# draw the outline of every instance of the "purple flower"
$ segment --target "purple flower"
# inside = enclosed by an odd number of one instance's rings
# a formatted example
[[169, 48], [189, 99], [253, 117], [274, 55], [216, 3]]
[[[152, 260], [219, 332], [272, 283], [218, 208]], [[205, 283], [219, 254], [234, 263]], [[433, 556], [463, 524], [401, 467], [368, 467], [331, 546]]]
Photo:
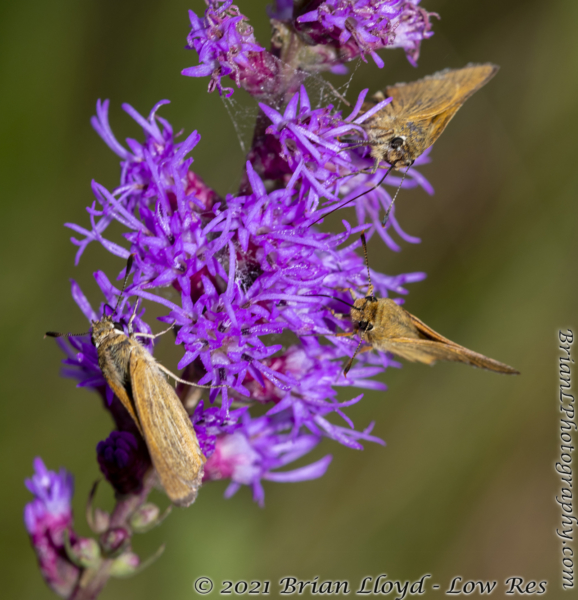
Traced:
[[[288, 329], [298, 333], [329, 332], [326, 320], [335, 322], [324, 300], [311, 294], [336, 295], [335, 288], [363, 284], [363, 263], [351, 247], [338, 251], [336, 247], [346, 241], [353, 229], [338, 235], [319, 234], [312, 228], [304, 227], [318, 199], [315, 195], [314, 177], [307, 175], [301, 180], [312, 184], [306, 195], [298, 185], [299, 165], [302, 171], [308, 169], [302, 156], [286, 188], [268, 193], [248, 162], [247, 172], [252, 194], [228, 198], [224, 209], [216, 202], [210, 211], [199, 211], [197, 199], [185, 191], [189, 176], [173, 168], [173, 179], [155, 178], [155, 194], [139, 207], [140, 221], [117, 200], [118, 190], [112, 193], [96, 183], [93, 187], [101, 206], [102, 219], [117, 219], [130, 230], [124, 234], [131, 247], [129, 251], [99, 236], [100, 222], [92, 221], [93, 231], [86, 231], [87, 239], [97, 239], [109, 250], [122, 257], [135, 253], [133, 283], [126, 293], [159, 303], [170, 311], [162, 320], [176, 323], [176, 343], [184, 346], [180, 369], [199, 359], [205, 374], [199, 383], [227, 384], [242, 394], [248, 393], [243, 383], [246, 377], [271, 380], [277, 388], [289, 390], [299, 383], [287, 374], [277, 374], [267, 367], [266, 359], [281, 349], [280, 345], [267, 343], [262, 337]], [[324, 121], [315, 114], [306, 124], [294, 126], [289, 122], [298, 104], [293, 101], [285, 116], [286, 128], [278, 119], [275, 125], [278, 129], [296, 132], [297, 143], [313, 157], [317, 151], [308, 140], [330, 153], [327, 159], [336, 160], [336, 148], [312, 130], [314, 118], [324, 127]], [[86, 379], [94, 385], [103, 382], [96, 366], [94, 350], [84, 348], [88, 364], [83, 365]], [[102, 273], [97, 273], [97, 280], [109, 304], [113, 306], [119, 293]], [[171, 285], [180, 293], [181, 301], [178, 305], [146, 289]], [[90, 320], [96, 316], [78, 289], [74, 297]], [[338, 362], [352, 352], [349, 345], [336, 343], [337, 353], [333, 358]], [[332, 130], [334, 136], [352, 127], [351, 121]], [[228, 392], [224, 389], [223, 402], [225, 411], [229, 404]], [[300, 96], [307, 112], [307, 97], [303, 89]], [[151, 156], [149, 171], [158, 171]], [[379, 292], [387, 294], [388, 285], [385, 281]], [[349, 118], [356, 127], [355, 112]], [[174, 195], [174, 201], [168, 201], [169, 191]], [[90, 209], [91, 217], [98, 211]], [[165, 164], [162, 154], [158, 161]], [[268, 113], [276, 120], [274, 111]]]
[[293, 0], [275, 0], [273, 5], [269, 5], [266, 7], [267, 13], [270, 19], [275, 19], [283, 21], [287, 21], [291, 19], [293, 12]]
[[262, 507], [264, 500], [263, 479], [280, 482], [295, 482], [318, 478], [324, 475], [331, 461], [330, 454], [312, 464], [290, 471], [274, 471], [302, 457], [316, 447], [321, 438], [314, 435], [301, 435], [297, 440], [289, 434], [279, 433], [287, 427], [284, 422], [278, 423], [274, 418], [262, 417], [251, 420], [249, 416], [245, 415], [242, 428], [234, 433], [221, 436], [217, 439], [216, 449], [205, 465], [204, 481], [224, 479], [232, 479], [225, 493], [225, 497], [230, 497], [237, 492], [241, 485], [251, 486], [253, 490], [253, 497]]
[[151, 466], [149, 455], [141, 437], [126, 431], [113, 431], [106, 440], [97, 443], [97, 459], [102, 473], [120, 495], [139, 492], [142, 487], [142, 480], [146, 472]]
[[43, 577], [54, 592], [63, 597], [68, 597], [76, 584], [80, 571], [68, 558], [65, 549], [65, 535], [68, 534], [71, 545], [77, 541], [77, 537], [72, 528], [73, 520], [71, 504], [73, 492], [73, 476], [63, 469], [58, 473], [47, 470], [41, 458], [36, 458], [33, 462], [35, 472], [33, 476], [25, 481], [26, 486], [34, 496], [34, 500], [26, 504], [24, 512], [24, 522], [37, 556]]
[[[413, 167], [429, 163], [430, 147], [417, 158], [413, 164], [402, 177], [389, 174], [383, 184], [375, 187], [384, 178], [384, 171], [378, 170], [374, 175], [361, 173], [354, 177], [348, 179], [341, 186], [339, 191], [342, 199], [336, 206], [355, 206], [358, 223], [373, 223], [371, 230], [376, 232], [392, 251], [401, 251], [400, 247], [389, 234], [393, 229], [404, 241], [411, 243], [420, 243], [420, 239], [404, 232], [395, 216], [395, 205], [391, 208], [386, 229], [382, 226], [381, 221], [383, 216], [390, 206], [392, 201], [392, 196], [384, 185], [393, 187], [396, 192], [399, 187], [406, 189], [417, 187], [422, 187], [430, 196], [434, 193], [432, 187], [423, 175]], [[371, 169], [374, 160], [367, 158], [358, 158], [359, 168]], [[319, 216], [334, 211], [336, 204], [330, 204], [319, 211]]]
[[375, 51], [387, 47], [403, 47], [409, 60], [414, 66], [419, 54], [419, 45], [422, 40], [433, 35], [428, 17], [436, 15], [418, 7], [420, 0], [324, 0], [307, 4], [307, 9], [313, 9], [298, 17], [296, 23], [299, 30], [307, 34], [315, 43], [335, 45], [338, 49], [341, 60], [346, 62], [360, 56], [363, 60], [368, 53], [380, 69], [385, 64]]
[[[382, 186], [372, 189], [383, 177], [383, 173], [379, 171], [372, 175], [365, 174], [373, 165], [373, 159], [359, 154], [359, 150], [346, 151], [351, 144], [340, 140], [346, 134], [356, 134], [362, 139], [367, 135], [361, 125], [392, 100], [387, 98], [359, 116], [368, 90], [361, 91], [351, 115], [345, 118], [331, 106], [313, 109], [304, 86], [291, 98], [283, 114], [263, 103], [258, 106], [273, 123], [266, 130], [268, 135], [263, 147], [267, 157], [274, 141], [279, 149], [275, 157], [284, 161], [287, 185], [297, 187], [300, 199], [306, 201], [306, 208], [313, 216], [309, 222], [316, 222], [323, 215], [354, 199], [360, 226], [367, 222], [366, 215], [380, 236], [391, 249], [398, 251], [399, 247], [380, 223], [380, 219], [391, 203], [392, 198]], [[388, 176], [385, 185], [408, 188], [420, 185], [429, 193], [433, 193], [431, 185], [412, 167], [403, 182], [394, 176]], [[263, 166], [265, 178], [275, 178], [281, 170], [280, 164], [262, 158], [258, 163]], [[395, 217], [393, 208], [388, 223], [403, 239], [411, 243], [419, 243], [419, 239], [404, 233]], [[429, 162], [427, 151], [415, 162], [417, 166]], [[326, 199], [326, 206], [318, 210], [321, 199]], [[272, 171], [266, 168], [272, 165]]]
[[[292, 174], [287, 186], [299, 187], [300, 198], [307, 198], [307, 209], [311, 212], [316, 210], [320, 197], [338, 201], [337, 193], [344, 177], [350, 177], [358, 171], [349, 153], [345, 151], [349, 144], [340, 141], [340, 136], [350, 133], [355, 133], [361, 138], [365, 138], [365, 132], [360, 124], [368, 118], [364, 115], [357, 117], [367, 90], [361, 93], [355, 108], [349, 117], [343, 118], [340, 111], [335, 111], [332, 105], [316, 109], [312, 108], [306, 89], [302, 85], [300, 91], [291, 98], [282, 114], [266, 104], [260, 103], [260, 108], [273, 123], [265, 131], [279, 142], [279, 157], [285, 161], [287, 174]], [[377, 104], [377, 111], [392, 100], [388, 99]], [[273, 174], [265, 172], [265, 178], [272, 178]]]
[[[398, 296], [395, 301], [402, 303], [406, 285], [426, 277], [422, 272], [391, 276], [370, 270], [359, 253], [361, 231], [368, 239], [376, 232], [391, 250], [400, 250], [391, 232], [412, 244], [420, 241], [401, 230], [386, 186], [421, 187], [432, 194], [431, 185], [412, 167], [401, 178], [372, 172], [366, 121], [392, 100], [388, 98], [366, 110], [365, 89], [346, 118], [332, 105], [313, 105], [302, 83], [310, 74], [327, 70], [344, 74], [346, 61], [369, 55], [382, 67], [378, 49], [400, 47], [415, 67], [422, 40], [432, 36], [430, 14], [419, 6], [421, 0], [275, 0], [269, 11], [272, 21], [271, 53], [258, 44], [248, 20], [230, 0], [207, 0], [203, 17], [189, 11], [191, 26], [186, 45], [197, 52], [198, 64], [181, 72], [185, 76], [209, 78], [208, 90], [230, 97], [234, 90], [222, 84], [226, 75], [262, 103], [239, 192], [221, 197], [192, 170], [192, 152], [202, 139], [196, 130], [179, 142], [170, 124], [156, 113], [168, 100], [157, 102], [146, 119], [128, 104], [122, 107], [143, 130], [143, 139], [118, 143], [108, 122], [108, 101], [99, 102], [91, 125], [120, 159], [120, 184], [110, 190], [93, 180], [87, 225], [65, 224], [75, 232], [76, 264], [93, 240], [123, 261], [115, 281], [124, 280], [122, 289], [100, 270], [93, 274], [103, 296], [94, 309], [74, 280], [71, 295], [90, 323], [112, 316], [119, 331], [152, 334], [141, 303], [156, 302], [160, 321], [168, 324], [181, 355], [177, 367], [184, 371], [175, 392], [187, 411], [206, 461], [203, 481], [229, 479], [225, 497], [230, 497], [243, 485], [251, 487], [254, 500], [264, 505], [263, 481], [296, 482], [322, 477], [331, 463], [331, 455], [286, 471], [327, 439], [361, 451], [365, 442], [385, 444], [372, 434], [374, 422], [356, 428], [348, 412], [363, 396], [359, 389], [387, 390], [376, 377], [389, 367], [400, 367], [386, 351], [358, 352], [361, 343], [349, 313], [353, 296], [364, 297], [370, 285], [377, 297]], [[98, 392], [117, 429], [96, 446], [99, 468], [115, 490], [118, 502], [112, 515], [96, 509], [87, 520], [100, 541], [78, 537], [72, 527], [72, 476], [62, 469], [58, 474], [47, 470], [40, 458], [34, 459], [35, 475], [25, 483], [35, 497], [24, 510], [24, 520], [46, 581], [57, 594], [75, 598], [80, 587], [96, 595], [108, 576], [126, 576], [144, 565], [130, 548], [132, 534], [160, 522], [158, 507], [144, 503], [143, 478], [152, 467], [146, 443], [122, 402], [115, 397], [99, 366], [98, 353], [87, 334], [57, 340], [65, 354], [63, 374]], [[351, 203], [356, 209], [356, 227], [343, 220], [338, 233], [323, 233], [314, 226], [332, 212]], [[155, 336], [134, 339], [153, 354]], [[346, 399], [338, 399], [338, 387], [360, 388]], [[108, 227], [117, 221], [122, 238], [112, 241]], [[184, 387], [188, 382], [211, 388], [202, 401], [203, 391]], [[380, 223], [383, 212], [390, 214], [386, 229]], [[414, 165], [429, 162], [427, 150]]]
[[437, 13], [429, 13], [424, 9], [418, 6], [421, 0], [407, 0], [403, 5], [402, 13], [394, 20], [393, 26], [395, 37], [389, 47], [399, 48], [403, 48], [406, 54], [408, 61], [415, 67], [417, 67], [417, 61], [419, 57], [421, 40], [429, 38], [433, 36], [432, 25], [429, 18], [433, 17], [440, 18]]
[[214, 453], [217, 436], [232, 433], [242, 425], [237, 422], [248, 407], [230, 411], [228, 415], [223, 415], [222, 411], [216, 406], [205, 409], [203, 401], [200, 401], [196, 408], [191, 419], [203, 454], [207, 459]]
[[[384, 202], [384, 190], [356, 200], [360, 225], [352, 229], [346, 221], [340, 234], [319, 233], [311, 223], [368, 184], [369, 176], [360, 172], [372, 160], [363, 156], [364, 150], [353, 152], [339, 138], [349, 132], [364, 137], [363, 123], [372, 113], [360, 114], [366, 91], [361, 94], [351, 114], [345, 118], [331, 106], [313, 109], [304, 88], [290, 100], [283, 114], [265, 105], [260, 106], [272, 122], [267, 135], [279, 148], [278, 164], [283, 166], [282, 184], [269, 191], [249, 161], [246, 166], [244, 193], [220, 198], [191, 171], [192, 158], [187, 156], [201, 138], [195, 132], [178, 145], [173, 139], [171, 125], [156, 116], [157, 103], [147, 121], [126, 105], [125, 109], [145, 130], [145, 143], [128, 140], [129, 152], [115, 140], [107, 120], [107, 102], [99, 104], [95, 128], [122, 160], [120, 186], [111, 191], [93, 182], [96, 201], [89, 208], [90, 228], [68, 225], [85, 237], [74, 242], [83, 249], [92, 239], [122, 259], [134, 254], [132, 277], [116, 310], [115, 319], [125, 326], [133, 310], [131, 296], [161, 305], [161, 321], [175, 324], [176, 343], [183, 350], [178, 369], [186, 369], [187, 377], [201, 384], [228, 385], [210, 391], [210, 404], [198, 404], [192, 419], [203, 452], [209, 460], [206, 478], [230, 477], [234, 485], [252, 484], [256, 499], [262, 500], [261, 480], [286, 477], [275, 470], [295, 457], [290, 445], [309, 450], [325, 436], [357, 450], [363, 441], [382, 442], [370, 434], [372, 425], [358, 432], [345, 412], [363, 396], [337, 402], [337, 386], [382, 389], [386, 386], [373, 379], [387, 367], [398, 365], [382, 352], [361, 354], [345, 379], [341, 371], [359, 342], [353, 337], [335, 337], [338, 331], [352, 326], [337, 315], [351, 300], [344, 288], [363, 290], [368, 281], [363, 259], [354, 251], [360, 246], [359, 231], [367, 230], [366, 215], [374, 221]], [[120, 492], [126, 482], [140, 481], [139, 461], [131, 462], [136, 447], [129, 438], [126, 413], [114, 398], [98, 367], [97, 353], [87, 338], [73, 338], [61, 343], [67, 350], [66, 374], [104, 394], [119, 429], [99, 445], [98, 456], [103, 472]], [[74, 282], [73, 297], [89, 321], [99, 318], [117, 304], [120, 292], [101, 271], [94, 274], [105, 301], [96, 312]], [[406, 294], [404, 284], [424, 278], [421, 273], [391, 277], [371, 271], [377, 295]], [[229, 411], [232, 400], [242, 405], [249, 401], [267, 405], [268, 412], [257, 420], [249, 415], [249, 406]], [[116, 220], [124, 229], [125, 246], [109, 240], [104, 235], [109, 224]], [[326, 463], [292, 474], [297, 480], [325, 470]], [[135, 331], [151, 333], [140, 308], [134, 323]], [[295, 335], [295, 342], [284, 347], [275, 336], [285, 331]], [[178, 295], [170, 300], [158, 289], [171, 286]], [[424, 184], [417, 172], [406, 184]], [[327, 344], [320, 343], [319, 336], [327, 336]], [[238, 463], [232, 450], [239, 449]]]
[[169, 102], [164, 99], [155, 105], [146, 120], [129, 105], [124, 104], [123, 108], [143, 129], [146, 140], [142, 144], [132, 139], [126, 139], [129, 151], [117, 141], [108, 124], [108, 100], [97, 102], [97, 115], [91, 119], [92, 125], [105, 142], [121, 159], [121, 179], [119, 187], [111, 194], [94, 181], [92, 187], [95, 196], [99, 202], [104, 193], [112, 207], [108, 212], [98, 211], [94, 202], [88, 209], [92, 231], [69, 222], [65, 225], [85, 237], [81, 240], [72, 237], [72, 242], [80, 248], [75, 258], [77, 265], [87, 245], [92, 241], [100, 241], [111, 252], [126, 259], [126, 252], [118, 245], [104, 240], [102, 235], [112, 220], [131, 223], [136, 221], [133, 215], [136, 210], [141, 219], [147, 221], [151, 203], [154, 210], [168, 210], [175, 201], [175, 185], [182, 189], [186, 199], [195, 204], [195, 209], [200, 212], [211, 207], [218, 196], [206, 187], [200, 178], [188, 171], [194, 159], [187, 156], [201, 139], [196, 130], [180, 143], [175, 142], [172, 128], [168, 122], [156, 114], [159, 108]]
[[211, 77], [207, 91], [211, 92], [216, 89], [227, 97], [233, 95], [233, 88], [223, 87], [221, 81], [222, 77], [228, 76], [235, 81], [238, 88], [242, 86], [254, 95], [260, 95], [269, 82], [275, 77], [278, 67], [272, 56], [256, 42], [252, 27], [248, 24], [248, 20], [230, 0], [207, 0], [208, 7], [203, 18], [198, 16], [190, 9], [191, 32], [188, 37], [188, 47], [195, 50], [198, 54], [200, 64], [183, 70], [182, 75], [193, 77]]

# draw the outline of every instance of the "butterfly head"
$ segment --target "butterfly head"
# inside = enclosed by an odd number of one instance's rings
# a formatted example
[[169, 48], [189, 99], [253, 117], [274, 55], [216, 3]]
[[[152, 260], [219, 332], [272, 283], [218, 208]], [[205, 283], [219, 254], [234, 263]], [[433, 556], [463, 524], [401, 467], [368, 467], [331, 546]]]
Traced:
[[351, 310], [351, 319], [356, 325], [359, 331], [363, 333], [371, 331], [373, 329], [376, 318], [379, 301], [372, 294], [365, 297], [356, 299]]
[[101, 320], [92, 321], [91, 341], [97, 349], [108, 336], [114, 333], [123, 333], [116, 328], [112, 316], [108, 315], [104, 315]]
[[372, 156], [380, 161], [386, 162], [398, 170], [413, 165], [415, 159], [413, 150], [410, 145], [410, 141], [408, 137], [403, 135], [397, 135], [393, 134], [391, 137], [381, 143], [375, 145], [372, 149]]

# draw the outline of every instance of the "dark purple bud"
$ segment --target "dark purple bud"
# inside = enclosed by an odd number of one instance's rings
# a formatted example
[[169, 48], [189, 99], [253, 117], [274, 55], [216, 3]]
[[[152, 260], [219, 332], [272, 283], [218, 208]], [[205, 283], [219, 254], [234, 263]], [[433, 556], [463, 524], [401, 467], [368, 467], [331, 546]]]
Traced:
[[140, 491], [143, 477], [150, 466], [150, 459], [143, 441], [132, 433], [124, 431], [113, 431], [106, 440], [99, 442], [97, 446], [97, 458], [101, 471], [105, 477], [119, 494], [123, 495]]

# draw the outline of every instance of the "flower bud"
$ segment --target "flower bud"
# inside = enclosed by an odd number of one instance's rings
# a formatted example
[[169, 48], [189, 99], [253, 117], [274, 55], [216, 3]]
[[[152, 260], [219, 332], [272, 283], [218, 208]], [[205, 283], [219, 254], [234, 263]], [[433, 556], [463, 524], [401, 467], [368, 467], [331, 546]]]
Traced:
[[93, 538], [80, 538], [70, 547], [68, 547], [71, 560], [85, 568], [94, 568], [98, 566], [101, 555], [98, 543]]
[[99, 508], [95, 508], [93, 515], [93, 526], [95, 533], [103, 533], [109, 528], [110, 524], [110, 517], [109, 513]]
[[124, 431], [113, 431], [106, 440], [99, 442], [97, 446], [97, 457], [100, 468], [105, 477], [119, 494], [123, 495], [140, 491], [143, 477], [150, 465], [149, 457], [143, 442], [130, 432]]
[[141, 533], [156, 525], [159, 519], [160, 511], [159, 507], [152, 503], [145, 503], [134, 512], [130, 519], [130, 524], [133, 530], [138, 533]]
[[100, 542], [103, 552], [108, 556], [113, 556], [117, 554], [125, 548], [127, 543], [130, 541], [130, 534], [128, 530], [122, 527], [116, 527], [118, 528], [113, 528], [102, 534], [100, 538]]
[[140, 558], [134, 553], [130, 552], [126, 552], [114, 560], [109, 574], [114, 577], [127, 577], [136, 573], [140, 564]]

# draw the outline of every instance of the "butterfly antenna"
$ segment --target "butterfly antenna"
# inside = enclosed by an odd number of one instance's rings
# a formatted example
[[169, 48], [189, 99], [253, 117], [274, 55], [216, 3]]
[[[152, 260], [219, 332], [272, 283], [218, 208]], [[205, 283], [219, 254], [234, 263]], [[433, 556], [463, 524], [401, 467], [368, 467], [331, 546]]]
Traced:
[[351, 308], [356, 308], [354, 305], [347, 302], [337, 297], [332, 296], [324, 294], [304, 294], [304, 296], [319, 297], [324, 297], [333, 299], [337, 301], [341, 302]]
[[[126, 270], [124, 279], [121, 291], [116, 304], [113, 314], [116, 314], [123, 295], [125, 290], [127, 286], [128, 278], [134, 262], [135, 254], [130, 254], [127, 260]], [[131, 319], [131, 322], [134, 317], [134, 315]]]
[[367, 243], [366, 244], [365, 232], [361, 233], [361, 238], [363, 249], [368, 278], [369, 286], [367, 294], [369, 296], [373, 296], [374, 288], [371, 279], [368, 260]]
[[360, 349], [364, 341], [360, 340], [358, 345], [353, 355], [349, 360], [345, 368], [344, 367], [343, 375], [346, 377], [352, 365], [354, 360], [359, 352]]
[[[135, 254], [131, 254], [127, 261], [126, 272], [121, 292], [118, 298], [116, 306], [112, 314], [115, 314], [117, 310], [121, 300], [123, 294], [126, 288], [128, 277], [134, 261]], [[56, 338], [61, 337], [80, 337], [85, 336], [91, 334], [90, 330], [89, 332], [79, 333], [74, 333], [46, 332], [44, 337], [52, 337]], [[134, 318], [134, 315], [136, 311], [136, 305], [135, 310], [131, 319], [131, 323]], [[104, 305], [107, 306], [112, 309], [109, 304]]]
[[382, 226], [385, 228], [391, 211], [398, 195], [404, 180], [408, 172], [411, 165], [408, 165], [407, 170], [403, 173], [401, 182], [397, 189], [393, 199], [388, 208], [386, 212], [382, 221]]
[[342, 203], [338, 206], [332, 210], [326, 213], [310, 224], [309, 228], [314, 225], [320, 221], [334, 212], [363, 196], [371, 192], [380, 186], [383, 182], [394, 166], [390, 166], [384, 175], [379, 182], [369, 189], [354, 197]]
[[50, 331], [45, 333], [44, 338], [49, 337], [57, 338], [60, 337], [78, 337], [85, 336], [90, 334], [90, 332], [80, 333], [68, 333], [52, 332]]

